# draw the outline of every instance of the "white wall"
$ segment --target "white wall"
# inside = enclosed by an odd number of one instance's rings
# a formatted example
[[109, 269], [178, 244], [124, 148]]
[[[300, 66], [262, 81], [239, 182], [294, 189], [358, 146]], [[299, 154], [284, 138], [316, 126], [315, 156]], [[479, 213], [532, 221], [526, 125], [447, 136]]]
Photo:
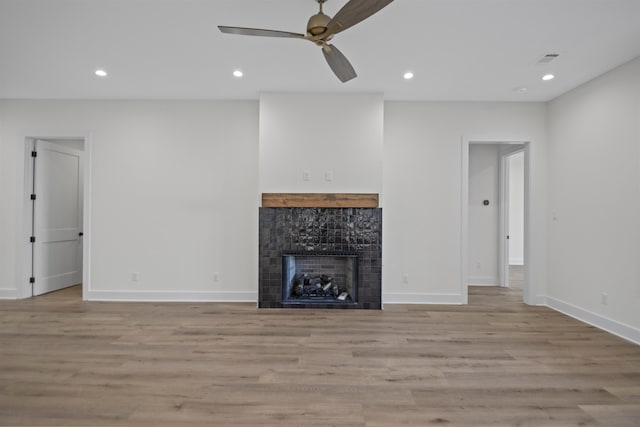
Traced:
[[[383, 100], [381, 94], [262, 94], [260, 101], [260, 192], [290, 193], [301, 192], [382, 193]], [[310, 178], [307, 182], [303, 178], [305, 170], [309, 172]], [[326, 179], [326, 172], [332, 173], [332, 181]]]
[[428, 102], [385, 102], [384, 183], [385, 207], [383, 211], [384, 226], [383, 239], [383, 302], [437, 302], [464, 303], [461, 285], [461, 205], [462, 140], [530, 141], [531, 167], [532, 234], [531, 277], [533, 302], [542, 302], [546, 289], [546, 258], [547, 182], [546, 105], [542, 103], [450, 103]]
[[[640, 342], [640, 85], [640, 59], [631, 62], [596, 79], [551, 102], [549, 108], [550, 168], [550, 247], [549, 257], [550, 275], [548, 294], [552, 306]], [[607, 294], [607, 305], [602, 303], [602, 293]]]
[[[0, 287], [13, 287], [16, 282], [17, 231], [20, 224], [21, 196], [18, 189], [23, 178], [24, 148], [19, 136], [29, 129], [91, 132], [93, 174], [91, 289], [94, 298], [238, 299], [255, 300], [257, 291], [257, 210], [260, 192], [300, 191], [383, 192], [383, 300], [387, 302], [464, 302], [460, 279], [461, 146], [463, 138], [531, 141], [533, 224], [533, 295], [546, 293], [546, 105], [537, 103], [478, 103], [380, 102], [380, 95], [314, 96], [310, 104], [332, 107], [326, 115], [310, 113], [303, 95], [267, 96], [259, 109], [257, 102], [198, 101], [2, 101], [0, 112], [2, 199], [0, 231], [11, 238], [1, 240]], [[323, 174], [326, 163], [333, 165], [334, 181], [302, 181], [300, 167], [284, 178], [275, 166], [292, 166], [309, 156], [321, 156], [320, 167], [311, 169], [313, 178]], [[259, 129], [259, 114], [262, 127], [272, 118], [286, 129], [282, 136], [289, 148], [299, 143], [301, 148], [295, 155], [277, 150], [277, 130]], [[311, 133], [308, 141], [300, 141], [287, 127]], [[332, 157], [346, 157], [357, 165], [353, 171]], [[140, 282], [131, 282], [131, 272], [140, 272]], [[214, 272], [220, 272], [220, 282], [213, 282]], [[277, 112], [291, 114], [289, 121]]]
[[7, 151], [3, 142], [1, 135], [5, 133], [5, 121], [4, 106], [6, 102], [0, 99], [0, 298], [13, 298], [17, 297], [17, 293], [14, 283], [6, 279], [10, 277], [8, 269], [12, 269], [15, 262], [15, 236], [14, 229], [10, 227], [12, 205], [8, 188], [8, 183], [12, 177], [11, 164], [7, 160]]
[[509, 170], [509, 248], [509, 265], [523, 265], [524, 261], [524, 152], [520, 152], [508, 157]]
[[[92, 210], [90, 237], [92, 244], [90, 298], [253, 300], [257, 299], [258, 115], [258, 102], [30, 101], [3, 101], [0, 108], [3, 125], [0, 131], [1, 163], [1, 199], [0, 287], [7, 298], [19, 283], [17, 260], [22, 244], [17, 243], [23, 219], [21, 185], [24, 173], [24, 134], [91, 132]], [[131, 273], [138, 272], [140, 280], [133, 283]], [[214, 273], [219, 273], [219, 281], [214, 281]]]
[[48, 140], [48, 142], [61, 146], [70, 148], [75, 149], [80, 151], [84, 151], [84, 142], [83, 140], [79, 140], [69, 139], [71, 140], [63, 139], [56, 139], [52, 140]]

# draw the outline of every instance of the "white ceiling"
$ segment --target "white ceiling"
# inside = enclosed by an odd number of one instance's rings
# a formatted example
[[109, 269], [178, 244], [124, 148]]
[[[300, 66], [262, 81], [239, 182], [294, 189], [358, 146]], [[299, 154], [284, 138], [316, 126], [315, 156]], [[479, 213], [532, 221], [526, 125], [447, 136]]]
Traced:
[[[360, 77], [343, 84], [331, 72], [319, 48], [303, 40], [239, 36], [219, 33], [217, 25], [265, 28], [304, 33], [307, 19], [318, 10], [315, 0], [0, 0], [0, 98], [129, 99], [257, 99], [261, 92], [382, 92], [388, 100], [547, 101], [640, 55], [640, 0], [397, 0], [367, 20], [335, 36], [333, 42], [352, 62]], [[324, 9], [329, 16], [335, 14], [347, 0], [328, 0]], [[560, 53], [560, 57], [550, 64], [536, 64], [545, 53]], [[92, 73], [99, 68], [107, 69], [109, 76], [100, 80]], [[241, 68], [246, 75], [239, 80], [231, 75], [234, 68]], [[415, 79], [407, 82], [401, 77], [406, 70], [414, 71]], [[551, 71], [557, 79], [542, 83], [541, 76]], [[528, 87], [527, 93], [516, 93], [516, 87]]]

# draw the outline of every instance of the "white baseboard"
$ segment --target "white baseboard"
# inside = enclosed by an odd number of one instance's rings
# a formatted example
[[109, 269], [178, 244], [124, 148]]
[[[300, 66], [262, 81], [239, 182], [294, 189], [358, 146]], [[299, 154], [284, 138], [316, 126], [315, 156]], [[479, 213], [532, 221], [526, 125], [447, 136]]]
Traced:
[[110, 301], [171, 302], [249, 302], [256, 303], [258, 299], [258, 292], [226, 292], [222, 291], [214, 292], [186, 292], [164, 291], [88, 291], [84, 298], [85, 300], [94, 301]]
[[459, 294], [439, 294], [417, 293], [383, 293], [382, 298], [383, 304], [451, 304], [458, 305], [463, 304], [463, 297]]
[[530, 300], [529, 305], [538, 306], [545, 306], [549, 307], [547, 303], [547, 296], [538, 295], [533, 297], [531, 301]]
[[616, 321], [565, 302], [552, 297], [547, 296], [546, 299], [548, 307], [581, 321], [608, 332], [627, 340], [640, 345], [640, 329], [635, 328], [620, 322]]
[[467, 281], [468, 286], [500, 286], [499, 282], [500, 282], [498, 277], [490, 276], [470, 276]]
[[522, 258], [510, 258], [509, 261], [509, 265], [516, 265], [520, 266], [524, 265], [524, 259]]
[[0, 299], [16, 299], [18, 298], [18, 294], [17, 290], [13, 289], [0, 289]]

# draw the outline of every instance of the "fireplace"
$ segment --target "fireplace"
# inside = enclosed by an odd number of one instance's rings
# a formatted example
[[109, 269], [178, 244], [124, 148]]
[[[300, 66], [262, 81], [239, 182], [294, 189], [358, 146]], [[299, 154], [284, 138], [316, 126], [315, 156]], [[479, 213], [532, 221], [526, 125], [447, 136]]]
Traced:
[[263, 308], [381, 309], [382, 213], [380, 208], [358, 207], [264, 207], [265, 202], [259, 210], [259, 292], [258, 307]]
[[286, 304], [314, 304], [318, 303], [357, 304], [357, 275], [358, 267], [357, 263], [358, 257], [356, 253], [323, 252], [309, 251], [311, 252], [284, 252], [282, 258], [282, 301]]

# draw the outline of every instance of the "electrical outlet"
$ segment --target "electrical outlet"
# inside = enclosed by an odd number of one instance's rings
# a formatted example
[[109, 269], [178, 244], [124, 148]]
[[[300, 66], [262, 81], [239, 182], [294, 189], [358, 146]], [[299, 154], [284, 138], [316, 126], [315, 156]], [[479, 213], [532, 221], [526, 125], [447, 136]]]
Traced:
[[404, 284], [408, 284], [409, 282], [409, 278], [407, 273], [404, 273], [402, 277], [402, 281]]
[[476, 262], [476, 269], [478, 269], [478, 270], [482, 268], [482, 267], [480, 262]]
[[333, 179], [333, 171], [331, 170], [329, 170], [325, 172], [325, 179], [327, 182], [331, 182]]
[[303, 180], [306, 181], [310, 181], [311, 179], [311, 172], [308, 170], [304, 170], [303, 173]]
[[139, 280], [139, 272], [132, 272], [131, 275], [131, 280], [134, 282], [138, 282]]
[[218, 272], [214, 272], [213, 277], [213, 281], [215, 282], [219, 282], [220, 279], [219, 274]]

